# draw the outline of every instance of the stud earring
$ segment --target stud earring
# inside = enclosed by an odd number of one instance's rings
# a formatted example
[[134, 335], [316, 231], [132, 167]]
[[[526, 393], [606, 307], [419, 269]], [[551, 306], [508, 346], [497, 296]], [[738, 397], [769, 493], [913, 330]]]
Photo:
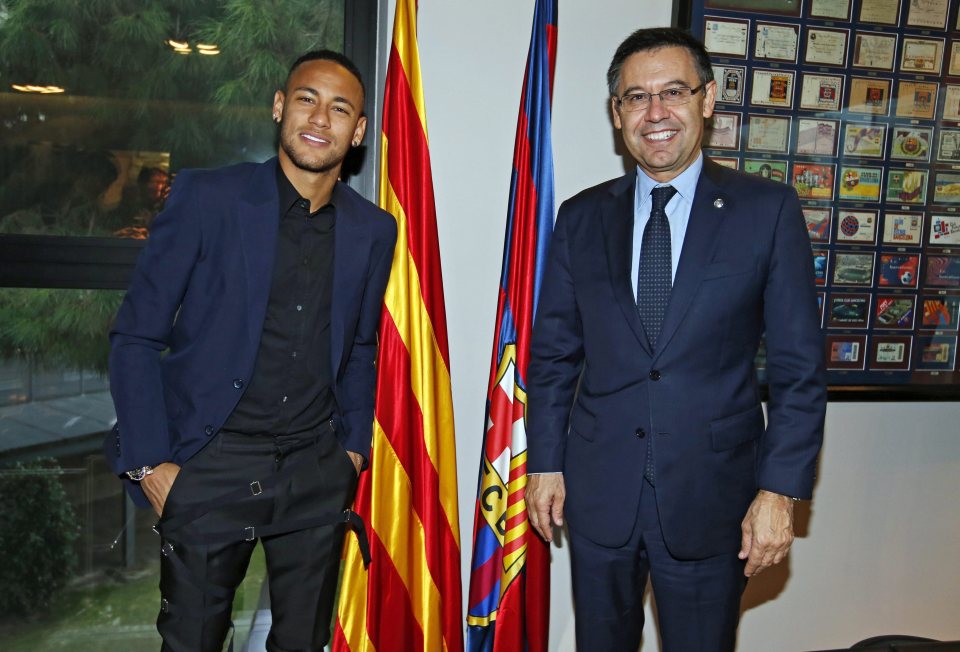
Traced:
[[275, 114], [273, 117], [274, 122], [278, 123], [279, 125], [280, 121], [280, 116]]

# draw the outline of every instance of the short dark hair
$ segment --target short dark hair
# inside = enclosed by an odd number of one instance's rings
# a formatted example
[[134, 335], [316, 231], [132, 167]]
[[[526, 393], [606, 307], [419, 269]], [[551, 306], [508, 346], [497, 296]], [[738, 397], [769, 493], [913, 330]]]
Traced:
[[341, 53], [327, 49], [318, 49], [306, 53], [299, 57], [290, 67], [284, 86], [285, 90], [293, 73], [301, 64], [312, 61], [331, 61], [338, 64], [344, 68], [354, 76], [360, 84], [363, 93], [365, 98], [366, 93], [365, 86], [360, 72], [356, 65], [347, 57]]
[[607, 73], [608, 91], [613, 98], [617, 95], [621, 79], [621, 72], [625, 60], [635, 53], [670, 47], [681, 47], [689, 52], [694, 61], [701, 84], [705, 84], [715, 79], [708, 52], [702, 42], [686, 31], [675, 28], [646, 28], [635, 31], [622, 42], [615, 52]]

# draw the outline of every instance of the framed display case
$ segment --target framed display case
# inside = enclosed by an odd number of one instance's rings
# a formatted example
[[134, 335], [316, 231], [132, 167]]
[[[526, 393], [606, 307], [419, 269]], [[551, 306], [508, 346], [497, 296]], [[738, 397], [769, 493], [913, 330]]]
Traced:
[[[709, 128], [704, 153], [728, 166], [794, 186], [800, 198], [810, 237], [832, 397], [860, 395], [960, 399], [960, 372], [957, 353], [960, 316], [960, 29], [959, 0], [679, 0], [680, 25], [703, 39], [710, 53], [718, 88], [714, 136]], [[757, 366], [763, 379], [766, 365], [762, 346]]]

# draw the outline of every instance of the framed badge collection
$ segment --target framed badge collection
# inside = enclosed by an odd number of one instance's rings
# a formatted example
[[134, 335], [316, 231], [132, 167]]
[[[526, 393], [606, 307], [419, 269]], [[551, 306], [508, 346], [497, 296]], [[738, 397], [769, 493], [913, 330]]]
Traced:
[[[716, 111], [704, 141], [705, 154], [723, 165], [794, 186], [800, 199], [810, 238], [831, 390], [865, 388], [957, 394], [960, 390], [960, 362], [957, 354], [960, 317], [960, 0], [689, 0], [690, 30], [706, 42], [718, 88]], [[757, 361], [761, 379], [766, 375], [763, 347]]]

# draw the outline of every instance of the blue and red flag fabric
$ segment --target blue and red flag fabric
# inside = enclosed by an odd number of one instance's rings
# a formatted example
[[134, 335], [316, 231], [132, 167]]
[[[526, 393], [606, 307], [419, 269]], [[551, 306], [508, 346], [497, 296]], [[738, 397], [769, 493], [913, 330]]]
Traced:
[[557, 0], [536, 0], [532, 34], [527, 60], [516, 135], [492, 360], [487, 392], [485, 430], [473, 532], [473, 550], [467, 618], [469, 652], [547, 652], [549, 609], [549, 548], [528, 525], [525, 501], [527, 443], [525, 429], [526, 381], [531, 333], [554, 216], [553, 156], [551, 142], [551, 105], [557, 41]]

